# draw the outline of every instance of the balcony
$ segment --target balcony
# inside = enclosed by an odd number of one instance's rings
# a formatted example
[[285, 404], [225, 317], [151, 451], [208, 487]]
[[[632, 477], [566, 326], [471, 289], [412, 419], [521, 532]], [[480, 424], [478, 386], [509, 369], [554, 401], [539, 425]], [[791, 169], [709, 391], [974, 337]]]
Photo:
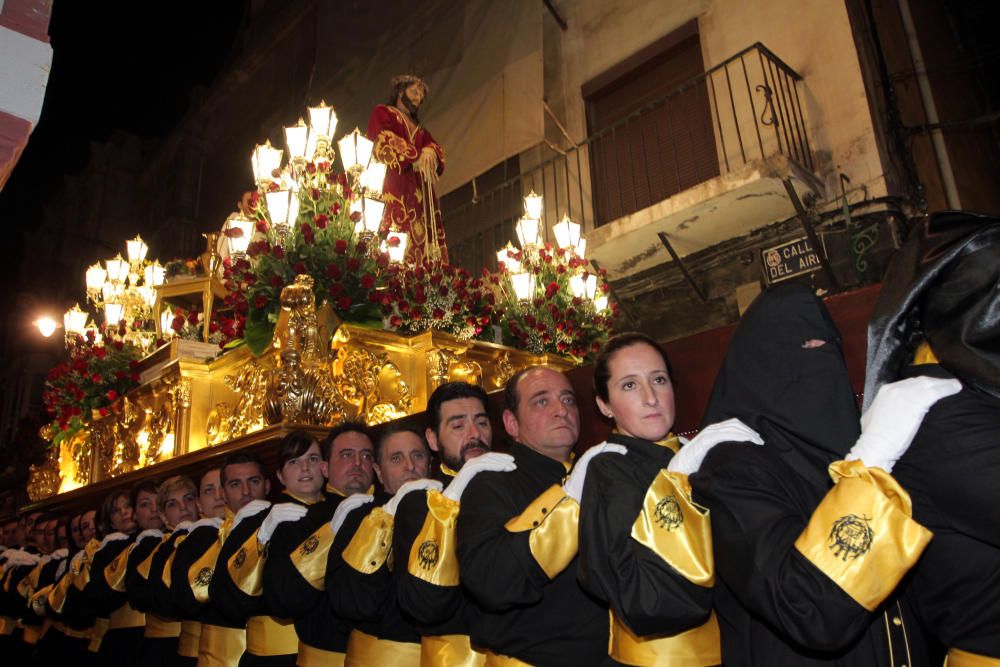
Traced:
[[663, 233], [680, 258], [796, 214], [785, 183], [790, 183], [799, 199], [822, 194], [822, 183], [816, 174], [800, 96], [801, 76], [759, 42], [631, 113], [572, 147], [529, 168], [522, 163], [517, 174], [464, 204], [443, 208], [450, 244], [458, 261], [478, 266], [489, 264], [490, 250], [513, 238], [512, 224], [520, 216], [520, 198], [530, 190], [544, 195], [547, 221], [555, 222], [565, 214], [585, 225], [589, 256], [607, 270], [613, 280], [624, 279], [671, 260], [659, 236]]

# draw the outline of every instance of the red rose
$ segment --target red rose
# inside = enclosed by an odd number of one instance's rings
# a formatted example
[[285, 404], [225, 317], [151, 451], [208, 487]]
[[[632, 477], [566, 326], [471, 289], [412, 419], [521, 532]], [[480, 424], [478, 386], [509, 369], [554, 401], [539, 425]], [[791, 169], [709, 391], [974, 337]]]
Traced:
[[352, 304], [352, 300], [349, 296], [345, 295], [337, 298], [337, 309], [341, 311], [347, 311]]
[[361, 211], [353, 211], [350, 215], [350, 220], [355, 223], [361, 221], [362, 215]]
[[559, 286], [557, 282], [553, 281], [548, 284], [546, 288], [545, 295], [545, 299], [552, 299], [559, 290]]
[[114, 390], [109, 390], [106, 395], [109, 401], [114, 402], [118, 397], [118, 393]]
[[264, 309], [268, 303], [268, 298], [262, 294], [258, 294], [255, 299], [254, 302], [255, 309], [260, 310]]
[[171, 323], [171, 327], [174, 331], [179, 333], [183, 328], [185, 324], [185, 319], [182, 315], [178, 315], [173, 318]]
[[303, 262], [299, 261], [293, 265], [293, 271], [297, 274], [303, 274], [307, 273], [307, 268]]
[[361, 287], [365, 289], [371, 289], [375, 284], [375, 277], [367, 272], [366, 274], [361, 277], [360, 283]]
[[105, 407], [101, 407], [98, 411], [101, 417], [105, 417], [109, 414], [109, 410]]
[[348, 272], [352, 273], [358, 270], [360, 266], [360, 261], [356, 258], [351, 257], [346, 264], [346, 268]]
[[327, 226], [329, 218], [323, 214], [317, 214], [314, 218], [314, 223], [318, 229], [325, 229]]
[[332, 215], [336, 216], [341, 212], [342, 208], [341, 204], [338, 202], [334, 202], [331, 206], [330, 210]]
[[433, 319], [437, 320], [441, 320], [445, 317], [445, 312], [439, 308], [433, 308], [432, 315]]
[[392, 328], [397, 328], [401, 325], [403, 321], [401, 317], [397, 315], [392, 315], [389, 319], [389, 323]]
[[276, 260], [281, 260], [284, 258], [285, 254], [283, 247], [279, 245], [272, 246], [272, 254]]
[[348, 248], [348, 244], [346, 240], [342, 239], [338, 239], [335, 243], [334, 247], [334, 251], [339, 255], [344, 255]]
[[317, 200], [320, 198], [321, 194], [320, 190], [316, 188], [312, 188], [310, 193], [313, 200]]
[[188, 315], [187, 320], [192, 325], [197, 325], [198, 321], [198, 313], [196, 310], [192, 310]]
[[312, 163], [311, 162], [306, 165], [306, 171], [310, 174], [314, 174], [316, 171], [316, 166]]
[[397, 236], [393, 236], [386, 239], [387, 247], [394, 248], [400, 246], [401, 239]]
[[274, 275], [271, 279], [271, 285], [274, 287], [279, 288], [283, 286], [284, 282], [280, 275]]
[[100, 384], [104, 381], [102, 375], [98, 374], [94, 374], [92, 377], [93, 382], [96, 384]]
[[326, 269], [326, 275], [334, 280], [339, 280], [342, 276], [342, 270], [339, 264], [329, 264]]
[[343, 293], [344, 289], [343, 285], [338, 282], [331, 284], [329, 291], [331, 296], [335, 297], [339, 296]]
[[261, 233], [268, 233], [268, 222], [261, 220], [256, 223], [256, 229]]

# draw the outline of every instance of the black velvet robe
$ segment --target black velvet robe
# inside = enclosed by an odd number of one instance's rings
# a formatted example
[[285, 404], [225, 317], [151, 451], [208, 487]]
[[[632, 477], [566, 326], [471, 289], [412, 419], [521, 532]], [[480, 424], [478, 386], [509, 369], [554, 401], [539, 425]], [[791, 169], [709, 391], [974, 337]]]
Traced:
[[463, 494], [457, 527], [457, 549], [461, 580], [474, 603], [470, 615], [472, 644], [542, 667], [600, 665], [608, 654], [609, 616], [607, 606], [583, 590], [576, 578], [576, 558], [551, 581], [532, 555], [529, 544], [529, 531], [513, 533], [504, 528], [506, 523], [523, 512], [535, 499], [552, 486], [561, 484], [567, 472], [563, 464], [515, 442], [509, 450], [518, 468], [510, 472], [482, 472], [471, 481]]

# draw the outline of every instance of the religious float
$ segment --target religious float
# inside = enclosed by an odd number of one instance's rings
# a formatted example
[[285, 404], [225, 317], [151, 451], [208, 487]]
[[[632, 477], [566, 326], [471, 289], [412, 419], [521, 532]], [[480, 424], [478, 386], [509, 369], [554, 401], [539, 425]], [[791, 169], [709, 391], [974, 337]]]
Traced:
[[407, 235], [386, 218], [382, 186], [386, 171], [374, 144], [356, 129], [333, 144], [337, 121], [333, 108], [322, 104], [308, 109], [308, 121], [285, 128], [287, 155], [267, 142], [255, 148], [250, 159], [256, 186], [218, 232], [206, 235], [206, 251], [195, 260], [152, 261], [140, 236], [126, 242], [126, 253], [91, 266], [86, 273], [86, 309], [77, 305], [63, 316], [67, 358], [48, 373], [43, 400], [53, 420], [40, 433], [51, 445], [47, 462], [32, 468], [28, 491], [32, 502], [78, 497], [86, 488], [95, 493], [145, 474], [167, 475], [190, 469], [190, 464], [239, 448], [273, 441], [294, 427], [321, 430], [351, 419], [376, 425], [424, 411], [428, 395], [443, 382], [463, 379], [495, 392], [520, 368], [541, 363], [565, 370], [588, 359], [609, 335], [616, 310], [603, 275], [588, 264], [579, 225], [565, 217], [548, 232], [542, 225], [542, 197], [526, 195], [523, 217], [515, 224], [520, 247], [508, 246], [497, 251], [497, 270], [477, 274], [443, 263], [430, 247], [419, 265], [406, 261]]

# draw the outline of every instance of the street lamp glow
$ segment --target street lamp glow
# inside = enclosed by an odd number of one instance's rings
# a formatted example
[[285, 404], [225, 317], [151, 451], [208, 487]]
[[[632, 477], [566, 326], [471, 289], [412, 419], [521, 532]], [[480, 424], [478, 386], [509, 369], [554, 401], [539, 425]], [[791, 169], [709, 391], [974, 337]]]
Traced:
[[541, 195], [536, 195], [533, 190], [528, 195], [524, 197], [524, 203], [526, 215], [527, 218], [531, 218], [536, 220], [540, 220], [542, 215], [542, 207], [543, 199]]
[[304, 157], [306, 152], [309, 129], [301, 117], [296, 125], [284, 127], [284, 131], [290, 159], [299, 159]]
[[48, 316], [44, 316], [35, 320], [33, 323], [42, 335], [47, 338], [52, 336], [58, 326], [59, 326], [57, 322]]

